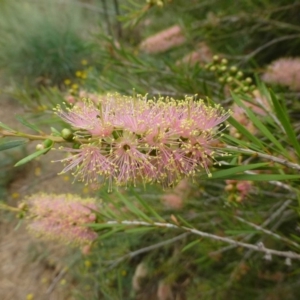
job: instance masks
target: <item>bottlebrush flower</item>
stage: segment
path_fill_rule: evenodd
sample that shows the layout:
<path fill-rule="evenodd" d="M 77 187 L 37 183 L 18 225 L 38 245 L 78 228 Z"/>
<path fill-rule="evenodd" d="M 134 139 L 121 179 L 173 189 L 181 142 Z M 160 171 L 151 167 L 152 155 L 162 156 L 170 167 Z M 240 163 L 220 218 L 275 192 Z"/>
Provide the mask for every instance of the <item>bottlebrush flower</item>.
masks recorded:
<path fill-rule="evenodd" d="M 265 82 L 278 84 L 286 86 L 293 90 L 300 91 L 300 58 L 280 58 L 272 63 L 267 69 L 265 73 L 263 74 L 262 78 Z"/>
<path fill-rule="evenodd" d="M 103 137 L 110 135 L 113 131 L 113 127 L 111 123 L 111 117 L 109 113 L 111 110 L 110 106 L 112 103 L 103 99 L 102 102 L 102 107 L 98 108 L 94 102 L 90 100 L 86 100 L 84 103 L 80 102 L 76 103 L 71 109 L 67 107 L 67 112 L 65 112 L 58 107 L 59 115 L 64 121 L 72 125 L 74 128 L 86 130 L 91 134 L 96 136 Z"/>
<path fill-rule="evenodd" d="M 173 48 L 181 45 L 185 43 L 186 40 L 182 30 L 179 25 L 175 25 L 155 34 L 149 37 L 142 42 L 139 47 L 142 51 L 151 54 L 161 53 Z"/>
<path fill-rule="evenodd" d="M 99 96 L 98 102 L 86 100 L 81 101 L 80 106 L 76 105 L 64 111 L 59 106 L 56 113 L 64 120 L 77 129 L 74 133 L 75 141 L 81 144 L 79 149 L 62 148 L 63 151 L 69 152 L 69 156 L 62 160 L 66 165 L 62 173 L 72 170 L 75 177 L 90 184 L 108 180 L 110 188 L 113 181 L 118 185 L 136 184 L 140 180 L 144 182 L 158 182 L 166 186 L 170 186 L 176 183 L 182 178 L 194 175 L 198 169 L 205 169 L 209 175 L 209 166 L 215 152 L 213 147 L 218 131 L 218 125 L 227 119 L 230 114 L 218 106 L 212 107 L 204 104 L 203 100 L 193 101 L 193 97 L 187 97 L 180 101 L 168 98 L 151 99 L 141 96 L 129 97 L 115 94 L 113 95 Z M 86 130 L 89 136 L 83 135 Z"/>
<path fill-rule="evenodd" d="M 88 184 L 96 184 L 100 174 L 101 175 L 109 177 L 114 173 L 114 166 L 112 162 L 106 157 L 106 153 L 102 150 L 100 144 L 96 145 L 90 144 L 85 144 L 80 147 L 80 149 L 62 148 L 63 152 L 64 151 L 70 152 L 71 156 L 70 154 L 67 158 L 61 160 L 66 166 L 61 173 L 65 173 L 71 170 L 75 169 L 72 174 L 76 178 L 80 181 L 86 182 Z"/>
<path fill-rule="evenodd" d="M 150 182 L 155 178 L 155 168 L 150 161 L 147 153 L 143 153 L 138 139 L 132 134 L 124 131 L 124 135 L 117 139 L 113 145 L 113 148 L 109 157 L 110 160 L 115 167 L 114 171 L 116 184 L 120 185 L 131 182 L 135 185 L 137 180 L 140 179 L 145 183 Z"/>
<path fill-rule="evenodd" d="M 95 199 L 90 198 L 86 199 L 83 199 L 78 196 L 69 194 L 63 194 L 59 195 L 39 193 L 41 194 L 34 194 L 25 200 L 28 205 L 28 217 L 30 221 L 28 228 L 30 232 L 41 238 L 56 240 L 68 243 L 68 244 L 81 245 L 89 244 L 97 238 L 97 234 L 85 225 L 95 222 L 96 216 L 93 210 L 97 209 Z"/>

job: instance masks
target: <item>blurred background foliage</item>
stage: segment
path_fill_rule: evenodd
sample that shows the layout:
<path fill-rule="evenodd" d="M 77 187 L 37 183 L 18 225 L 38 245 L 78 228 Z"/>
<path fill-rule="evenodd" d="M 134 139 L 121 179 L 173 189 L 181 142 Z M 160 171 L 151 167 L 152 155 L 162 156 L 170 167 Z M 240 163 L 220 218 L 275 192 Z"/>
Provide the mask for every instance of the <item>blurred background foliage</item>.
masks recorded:
<path fill-rule="evenodd" d="M 17 100 L 25 109 L 27 119 L 40 126 L 49 125 L 60 130 L 64 125 L 52 114 L 52 107 L 63 102 L 73 104 L 82 97 L 93 97 L 111 91 L 131 95 L 135 92 L 157 97 L 161 95 L 177 98 L 196 94 L 201 98 L 207 97 L 227 108 L 232 108 L 234 103 L 254 103 L 256 98 L 267 99 L 268 104 L 259 102 L 254 105 L 268 113 L 258 113 L 251 107 L 240 120 L 230 122 L 235 131 L 225 130 L 222 143 L 258 150 L 300 164 L 297 149 L 300 134 L 299 111 L 299 91 L 277 83 L 271 84 L 274 94 L 261 83 L 261 75 L 266 72 L 270 63 L 276 59 L 300 56 L 300 5 L 299 1 L 277 0 L 234 1 L 230 0 L 188 1 L 183 0 L 149 1 L 140 0 L 38 1 L 12 1 L 2 0 L 0 14 L 0 41 L 1 97 Z M 66 277 L 73 286 L 75 299 L 151 299 L 168 300 L 177 299 L 262 299 L 266 300 L 299 299 L 299 262 L 270 256 L 185 233 L 166 229 L 124 227 L 117 229 L 103 229 L 99 235 L 99 240 L 86 256 L 74 251 Z M 228 168 L 216 166 L 215 171 L 226 172 L 217 179 L 211 180 L 199 175 L 193 182 L 186 181 L 172 190 L 165 191 L 155 186 L 120 191 L 109 195 L 105 189 L 93 193 L 103 201 L 103 210 L 109 210 L 120 220 L 132 217 L 130 202 L 141 208 L 141 197 L 165 220 L 176 223 L 187 222 L 191 227 L 220 236 L 226 236 L 253 244 L 261 242 L 268 248 L 299 252 L 299 180 L 288 180 L 289 175 L 298 176 L 299 171 L 273 161 L 267 166 L 258 166 L 253 174 L 249 165 L 268 161 L 254 155 L 234 153 L 233 157 L 219 159 L 231 167 L 244 166 L 243 180 L 249 180 L 246 194 L 236 181 L 225 181 L 237 175 Z M 6 167 L 19 159 L 12 153 L 1 158 L 0 189 L 1 197 L 5 199 L 7 187 L 15 174 L 7 177 L 1 173 Z M 239 217 L 260 226 L 260 230 L 235 218 Z M 253 89 L 259 91 L 258 98 L 248 93 Z M 291 129 L 284 121 L 286 116 L 290 120 Z M 248 124 L 256 124 L 253 132 Z M 231 75 L 230 67 L 238 68 Z M 221 58 L 213 63 L 215 54 Z M 237 100 L 230 94 L 235 90 Z M 263 232 L 263 227 L 274 234 Z"/>

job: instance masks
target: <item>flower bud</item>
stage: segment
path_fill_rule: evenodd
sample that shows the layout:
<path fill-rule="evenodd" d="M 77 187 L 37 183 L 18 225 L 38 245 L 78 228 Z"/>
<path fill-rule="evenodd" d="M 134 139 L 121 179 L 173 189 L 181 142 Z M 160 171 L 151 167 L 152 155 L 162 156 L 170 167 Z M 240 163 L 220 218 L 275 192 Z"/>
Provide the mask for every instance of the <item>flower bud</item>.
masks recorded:
<path fill-rule="evenodd" d="M 43 143 L 44 148 L 47 148 L 52 146 L 53 145 L 53 141 L 50 139 L 46 139 Z"/>
<path fill-rule="evenodd" d="M 72 141 L 73 137 L 73 134 L 71 130 L 67 128 L 64 128 L 61 132 L 61 134 L 64 140 L 65 139 L 67 141 Z"/>
<path fill-rule="evenodd" d="M 247 84 L 251 84 L 252 83 L 252 79 L 249 77 L 248 76 L 245 80 L 245 81 Z"/>
<path fill-rule="evenodd" d="M 235 74 L 237 71 L 237 67 L 233 66 L 230 68 L 230 72 L 233 74 Z"/>
<path fill-rule="evenodd" d="M 74 143 L 73 145 L 73 149 L 79 149 L 80 148 L 80 144 L 78 143 Z"/>
<path fill-rule="evenodd" d="M 230 75 L 226 80 L 227 83 L 231 83 L 233 80 L 233 79 Z"/>
<path fill-rule="evenodd" d="M 236 76 L 236 78 L 240 79 L 241 78 L 242 78 L 244 74 L 242 73 L 244 72 L 239 71 Z"/>
<path fill-rule="evenodd" d="M 46 147 L 42 144 L 37 144 L 36 146 L 36 150 L 41 150 L 45 148 Z"/>
<path fill-rule="evenodd" d="M 228 60 L 226 59 L 222 59 L 221 62 L 224 66 L 225 65 L 228 63 Z"/>
<path fill-rule="evenodd" d="M 222 72 L 224 72 L 228 69 L 227 68 L 226 66 L 222 66 L 218 69 Z"/>
<path fill-rule="evenodd" d="M 221 83 L 224 83 L 225 81 L 224 77 L 221 77 L 217 80 Z"/>
<path fill-rule="evenodd" d="M 218 62 L 220 58 L 218 57 L 220 56 L 217 55 L 213 56 L 213 60 L 214 62 Z"/>

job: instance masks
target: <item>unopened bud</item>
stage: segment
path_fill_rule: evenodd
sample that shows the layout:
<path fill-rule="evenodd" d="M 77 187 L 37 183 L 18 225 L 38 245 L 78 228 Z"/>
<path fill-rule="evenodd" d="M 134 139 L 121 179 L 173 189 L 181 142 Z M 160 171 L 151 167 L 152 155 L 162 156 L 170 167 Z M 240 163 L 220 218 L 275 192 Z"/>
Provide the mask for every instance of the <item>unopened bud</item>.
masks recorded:
<path fill-rule="evenodd" d="M 43 143 L 44 148 L 47 148 L 52 146 L 53 145 L 53 141 L 50 139 L 46 139 Z"/>
<path fill-rule="evenodd" d="M 244 74 L 242 73 L 244 72 L 239 71 L 236 76 L 238 79 L 242 78 Z"/>
<path fill-rule="evenodd" d="M 227 68 L 226 66 L 222 66 L 218 69 L 222 72 L 224 72 L 228 69 Z"/>
<path fill-rule="evenodd" d="M 228 60 L 226 59 L 222 59 L 221 62 L 224 66 L 225 65 L 228 63 Z"/>
<path fill-rule="evenodd" d="M 230 72 L 234 74 L 237 72 L 237 67 L 233 66 L 230 68 Z"/>
<path fill-rule="evenodd" d="M 229 76 L 226 80 L 227 83 L 229 83 L 233 81 L 233 77 Z"/>
<path fill-rule="evenodd" d="M 67 128 L 64 128 L 61 132 L 61 134 L 64 140 L 65 139 L 67 141 L 71 141 L 73 138 L 73 134 L 71 130 Z"/>
<path fill-rule="evenodd" d="M 245 81 L 247 84 L 251 84 L 252 83 L 252 79 L 249 77 L 248 76 L 245 80 Z"/>
<path fill-rule="evenodd" d="M 213 57 L 213 61 L 216 62 L 218 62 L 220 58 L 219 57 L 218 55 L 214 55 Z"/>
<path fill-rule="evenodd" d="M 43 144 L 37 144 L 36 146 L 36 150 L 41 150 L 45 148 Z"/>

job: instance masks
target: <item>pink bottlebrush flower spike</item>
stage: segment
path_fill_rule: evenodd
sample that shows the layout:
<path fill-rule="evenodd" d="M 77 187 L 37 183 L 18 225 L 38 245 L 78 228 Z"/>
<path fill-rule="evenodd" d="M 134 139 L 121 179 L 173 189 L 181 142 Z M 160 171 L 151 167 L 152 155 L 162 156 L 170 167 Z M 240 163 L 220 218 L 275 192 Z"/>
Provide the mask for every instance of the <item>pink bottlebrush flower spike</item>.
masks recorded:
<path fill-rule="evenodd" d="M 56 113 L 65 121 L 75 128 L 74 138 L 76 142 L 81 144 L 79 149 L 62 148 L 62 150 L 68 152 L 69 156 L 62 160 L 66 165 L 63 172 L 72 171 L 74 176 L 88 184 L 109 181 L 110 190 L 113 182 L 118 185 L 136 184 L 139 180 L 144 183 L 157 182 L 165 186 L 171 186 L 177 183 L 180 179 L 195 175 L 196 171 L 203 169 L 210 175 L 209 166 L 215 154 L 214 146 L 218 132 L 218 126 L 229 117 L 229 113 L 217 105 L 213 107 L 205 104 L 203 100 L 194 101 L 192 97 L 187 97 L 183 100 L 176 100 L 169 98 L 149 99 L 140 95 L 133 97 L 122 96 L 118 94 L 99 96 L 97 101 L 84 100 L 79 104 L 64 111 L 59 106 Z"/>
<path fill-rule="evenodd" d="M 175 25 L 171 27 L 170 27 L 147 38 L 140 44 L 139 48 L 144 52 L 151 54 L 161 53 L 173 48 L 181 45 L 185 43 L 186 39 L 182 30 L 179 25 Z"/>
<path fill-rule="evenodd" d="M 277 84 L 289 87 L 291 89 L 296 91 L 300 91 L 300 57 L 296 58 L 281 58 L 276 60 L 270 65 L 268 67 L 266 71 L 263 75 L 262 78 L 265 82 Z"/>
<path fill-rule="evenodd" d="M 96 216 L 94 212 L 97 208 L 95 200 L 91 198 L 83 199 L 76 195 L 64 194 L 58 195 L 41 193 L 33 195 L 26 199 L 26 203 L 28 204 L 28 218 L 30 222 L 28 226 L 29 231 L 39 237 L 47 239 L 58 240 L 69 244 L 78 245 L 82 245 L 89 244 L 97 238 L 97 234 L 85 225 L 95 222 Z"/>

